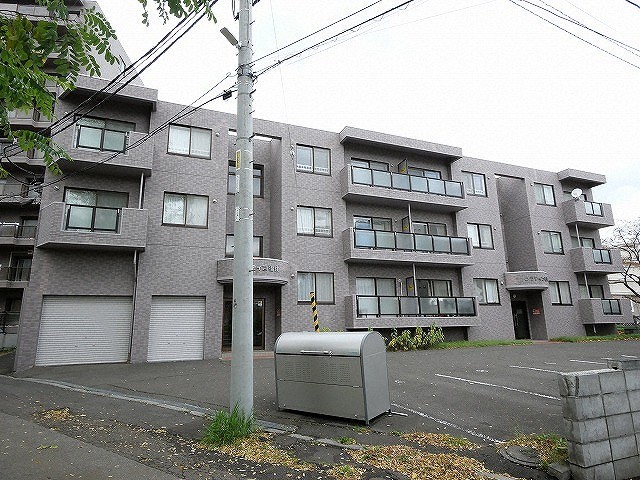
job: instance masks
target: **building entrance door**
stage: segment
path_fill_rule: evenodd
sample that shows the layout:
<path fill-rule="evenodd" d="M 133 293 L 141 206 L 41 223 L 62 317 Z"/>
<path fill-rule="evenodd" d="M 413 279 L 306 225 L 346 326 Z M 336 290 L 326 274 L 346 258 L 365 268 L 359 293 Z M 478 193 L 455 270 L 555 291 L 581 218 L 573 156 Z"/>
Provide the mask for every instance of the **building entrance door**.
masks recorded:
<path fill-rule="evenodd" d="M 527 307 L 526 302 L 522 301 L 511 301 L 514 329 L 516 339 L 530 339 L 529 318 L 528 320 Z"/>
<path fill-rule="evenodd" d="M 264 337 L 265 327 L 265 298 L 255 298 L 253 304 L 253 347 L 257 350 L 264 349 L 265 345 Z M 231 350 L 232 342 L 232 321 L 233 303 L 232 299 L 225 299 L 223 309 L 222 340 L 222 349 L 227 351 Z"/>

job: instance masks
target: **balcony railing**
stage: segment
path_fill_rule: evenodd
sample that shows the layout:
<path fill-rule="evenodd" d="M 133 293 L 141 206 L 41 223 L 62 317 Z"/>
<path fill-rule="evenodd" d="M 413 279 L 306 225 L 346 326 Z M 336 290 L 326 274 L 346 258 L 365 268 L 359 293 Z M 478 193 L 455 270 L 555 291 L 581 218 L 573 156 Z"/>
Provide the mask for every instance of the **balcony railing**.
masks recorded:
<path fill-rule="evenodd" d="M 604 315 L 621 315 L 622 313 L 620 302 L 618 299 L 602 299 L 602 307 Z"/>
<path fill-rule="evenodd" d="M 28 226 L 13 224 L 0 224 L 0 237 L 28 238 L 35 238 L 37 227 L 35 226 Z"/>
<path fill-rule="evenodd" d="M 18 325 L 19 321 L 20 313 L 10 312 L 0 312 L 0 334 L 16 333 L 10 330 L 15 330 Z"/>
<path fill-rule="evenodd" d="M 29 281 L 30 277 L 31 267 L 2 267 L 0 270 L 0 280 L 6 280 L 4 281 L 14 282 Z"/>
<path fill-rule="evenodd" d="M 378 170 L 374 170 L 366 168 L 351 166 L 352 170 L 352 183 L 358 184 L 381 187 L 400 190 L 411 191 L 454 197 L 463 198 L 463 186 L 461 182 L 429 178 Z"/>
<path fill-rule="evenodd" d="M 65 230 L 79 230 L 91 232 L 112 232 L 117 233 L 119 227 L 121 212 L 122 208 L 88 206 L 80 205 L 66 205 L 65 226 Z"/>
<path fill-rule="evenodd" d="M 601 203 L 594 202 L 588 201 L 584 201 L 585 211 L 587 215 L 600 216 L 604 216 L 602 205 Z"/>
<path fill-rule="evenodd" d="M 357 317 L 400 316 L 429 316 L 433 317 L 446 316 L 476 316 L 475 297 L 420 297 L 398 296 L 378 296 L 356 295 Z"/>
<path fill-rule="evenodd" d="M 611 254 L 610 250 L 606 249 L 594 249 L 592 250 L 594 262 L 597 264 L 612 264 Z"/>
<path fill-rule="evenodd" d="M 467 237 L 454 237 L 398 232 L 358 229 L 354 229 L 354 246 L 357 248 L 366 248 L 400 250 L 467 255 L 469 255 L 469 246 Z"/>

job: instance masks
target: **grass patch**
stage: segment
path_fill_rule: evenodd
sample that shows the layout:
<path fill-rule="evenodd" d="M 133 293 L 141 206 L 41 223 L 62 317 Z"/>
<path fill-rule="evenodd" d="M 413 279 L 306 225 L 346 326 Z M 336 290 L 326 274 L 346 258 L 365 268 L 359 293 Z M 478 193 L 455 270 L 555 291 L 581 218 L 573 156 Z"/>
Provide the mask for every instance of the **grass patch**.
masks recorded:
<path fill-rule="evenodd" d="M 422 432 L 414 432 L 400 435 L 407 440 L 418 443 L 421 447 L 432 446 L 441 447 L 453 450 L 472 450 L 478 448 L 480 446 L 463 437 L 458 437 L 447 434 L 438 434 Z"/>
<path fill-rule="evenodd" d="M 356 444 L 356 440 L 354 438 L 348 437 L 341 437 L 337 439 L 338 442 L 344 445 L 351 445 Z"/>
<path fill-rule="evenodd" d="M 14 346 L 10 347 L 4 347 L 0 348 L 0 355 L 4 355 L 12 352 L 17 348 Z"/>
<path fill-rule="evenodd" d="M 337 480 L 359 480 L 365 472 L 365 469 L 355 467 L 347 464 L 341 465 L 336 465 L 331 468 L 328 472 L 330 476 Z"/>
<path fill-rule="evenodd" d="M 500 448 L 513 445 L 531 448 L 537 452 L 540 457 L 541 463 L 541 468 L 546 470 L 549 464 L 559 462 L 566 462 L 568 457 L 567 444 L 567 440 L 559 435 L 553 434 L 519 434 L 514 438 L 504 443 L 500 444 Z"/>
<path fill-rule="evenodd" d="M 636 334 L 619 334 L 599 336 L 578 336 L 572 337 L 566 336 L 551 338 L 550 341 L 553 342 L 566 342 L 570 343 L 589 342 L 611 341 L 628 340 L 640 340 L 640 333 Z"/>
<path fill-rule="evenodd" d="M 475 340 L 473 341 L 458 341 L 444 342 L 429 348 L 432 349 L 452 349 L 456 348 L 479 347 L 507 346 L 514 345 L 528 345 L 534 343 L 530 340 Z"/>
<path fill-rule="evenodd" d="M 256 431 L 255 421 L 253 415 L 247 417 L 240 411 L 236 405 L 230 413 L 223 411 L 217 411 L 211 419 L 209 424 L 206 429 L 202 440 L 202 444 L 216 447 L 233 444 L 244 438 L 246 438 Z"/>

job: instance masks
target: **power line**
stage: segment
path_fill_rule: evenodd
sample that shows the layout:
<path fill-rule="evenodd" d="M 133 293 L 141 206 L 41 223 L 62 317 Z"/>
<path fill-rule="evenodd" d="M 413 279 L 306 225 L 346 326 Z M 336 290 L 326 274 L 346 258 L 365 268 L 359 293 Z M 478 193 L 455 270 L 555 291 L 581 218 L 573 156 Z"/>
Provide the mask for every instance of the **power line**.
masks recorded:
<path fill-rule="evenodd" d="M 640 5 L 630 0 L 624 0 L 628 3 L 640 9 Z"/>

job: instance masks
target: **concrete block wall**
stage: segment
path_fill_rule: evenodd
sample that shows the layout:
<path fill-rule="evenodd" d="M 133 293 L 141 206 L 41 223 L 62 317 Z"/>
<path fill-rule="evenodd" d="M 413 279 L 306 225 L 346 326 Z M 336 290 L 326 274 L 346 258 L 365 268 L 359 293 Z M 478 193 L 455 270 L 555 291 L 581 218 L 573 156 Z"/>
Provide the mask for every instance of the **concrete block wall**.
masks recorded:
<path fill-rule="evenodd" d="M 609 360 L 607 369 L 585 371 L 563 374 L 559 380 L 560 393 L 563 400 L 563 412 L 565 431 L 568 442 L 569 462 L 573 478 L 577 480 L 625 480 L 640 477 L 640 360 L 623 359 L 625 360 Z"/>

